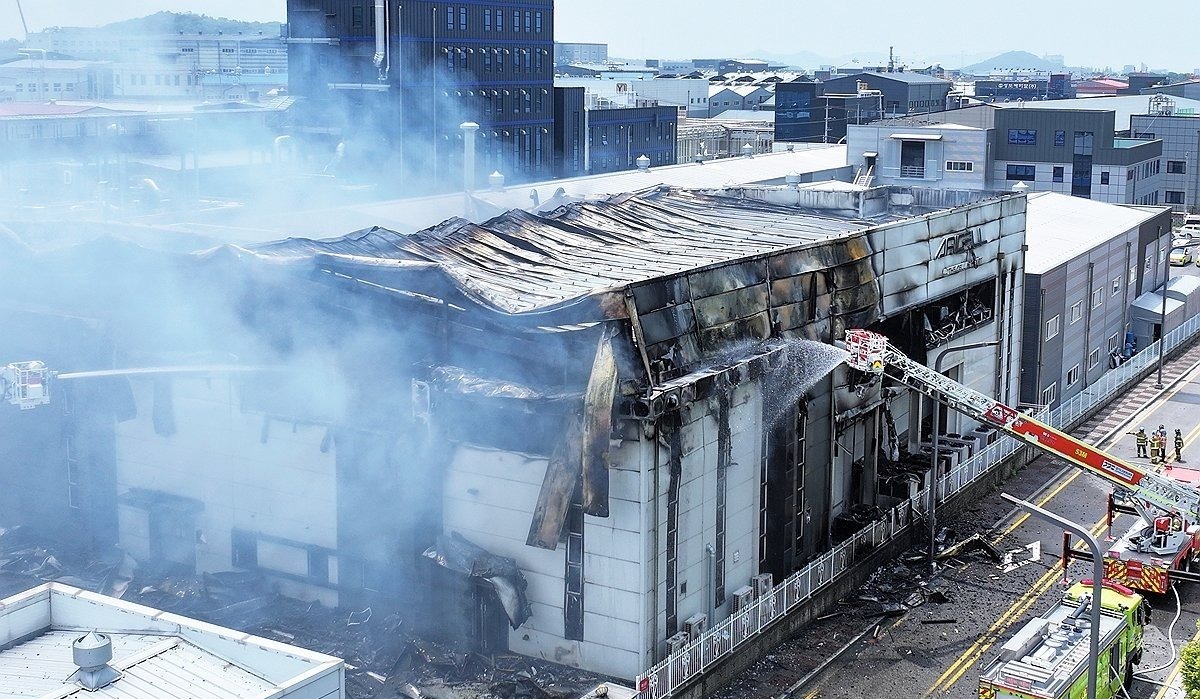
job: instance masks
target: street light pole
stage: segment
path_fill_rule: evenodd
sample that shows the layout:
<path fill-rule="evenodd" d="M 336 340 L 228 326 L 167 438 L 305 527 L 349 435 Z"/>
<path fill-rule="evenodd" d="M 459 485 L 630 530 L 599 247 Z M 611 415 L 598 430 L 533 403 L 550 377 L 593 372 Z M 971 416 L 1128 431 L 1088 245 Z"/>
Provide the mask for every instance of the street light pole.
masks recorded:
<path fill-rule="evenodd" d="M 928 491 L 927 516 L 929 536 L 929 566 L 931 575 L 936 574 L 936 520 L 937 488 L 939 480 L 940 436 L 940 426 L 943 407 L 939 401 L 935 400 L 931 426 L 932 458 Z M 1000 344 L 998 340 L 983 342 L 971 343 L 955 347 L 945 348 L 937 357 L 934 368 L 937 373 L 942 373 L 942 363 L 946 356 L 952 353 L 993 346 Z"/>
<path fill-rule="evenodd" d="M 1045 510 L 1031 503 L 1014 497 L 1006 493 L 1001 493 L 1002 498 L 1035 516 L 1056 525 L 1076 535 L 1086 543 L 1091 553 L 1093 565 L 1092 584 L 1092 594 L 1090 612 L 1091 623 L 1090 630 L 1087 699 L 1095 699 L 1098 675 L 1098 656 L 1099 652 L 1104 566 L 1098 542 L 1087 528 Z"/>
<path fill-rule="evenodd" d="M 1163 267 L 1164 275 L 1162 289 L 1161 320 L 1159 338 L 1159 353 L 1157 369 L 1157 377 L 1155 388 L 1161 390 L 1164 386 L 1162 377 L 1165 352 L 1165 344 L 1167 313 L 1167 284 L 1169 277 L 1170 248 L 1165 242 L 1161 249 L 1165 251 Z M 1162 233 L 1162 227 L 1160 224 L 1157 229 L 1160 240 Z"/>

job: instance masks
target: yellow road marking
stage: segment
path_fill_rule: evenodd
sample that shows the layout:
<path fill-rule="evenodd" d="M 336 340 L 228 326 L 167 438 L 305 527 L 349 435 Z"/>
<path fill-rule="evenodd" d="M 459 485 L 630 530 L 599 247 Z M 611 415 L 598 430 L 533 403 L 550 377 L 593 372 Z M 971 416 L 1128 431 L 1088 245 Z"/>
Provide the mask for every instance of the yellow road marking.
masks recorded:
<path fill-rule="evenodd" d="M 996 641 L 1000 633 L 1015 619 L 1026 612 L 1059 577 L 1059 571 L 1052 567 L 1025 592 L 940 676 L 922 697 L 929 697 L 941 690 L 945 690 L 954 685 Z M 1171 399 L 1189 385 L 1200 373 L 1200 365 L 1196 365 L 1187 375 L 1180 377 L 1179 383 L 1156 399 L 1155 403 L 1145 405 L 1136 412 L 1126 426 L 1130 432 L 1141 427 Z M 1038 499 L 1037 504 L 1041 507 L 1058 495 L 1082 473 L 1083 469 L 1077 469 L 1047 494 Z M 1028 514 L 1022 513 L 994 539 L 998 542 L 1013 532 L 1029 518 Z M 1099 447 L 1106 448 L 1115 443 L 1122 435 L 1116 432 L 1100 442 Z M 1096 536 L 1107 527 L 1107 516 L 1094 524 L 1090 529 Z M 1185 437 L 1185 447 L 1200 434 L 1200 424 Z"/>
<path fill-rule="evenodd" d="M 1025 592 L 941 675 L 923 696 L 928 697 L 940 690 L 947 689 L 958 681 L 993 644 L 1003 630 L 1010 624 L 1022 615 L 1039 600 L 1042 594 L 1058 581 L 1062 574 L 1055 566 L 1045 573 Z M 1095 535 L 1106 526 L 1106 519 L 1102 519 L 1091 526 L 1091 530 Z"/>

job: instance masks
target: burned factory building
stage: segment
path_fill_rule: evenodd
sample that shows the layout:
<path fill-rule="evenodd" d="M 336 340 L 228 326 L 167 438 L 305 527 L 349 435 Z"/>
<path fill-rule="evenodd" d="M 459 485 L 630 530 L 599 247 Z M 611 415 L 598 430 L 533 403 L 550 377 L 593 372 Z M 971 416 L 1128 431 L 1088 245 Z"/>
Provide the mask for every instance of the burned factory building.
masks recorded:
<path fill-rule="evenodd" d="M 143 565 L 172 565 L 195 573 L 250 569 L 268 575 L 287 595 L 351 609 L 400 614 L 411 631 L 469 640 L 482 654 L 518 653 L 629 680 L 654 663 L 681 634 L 697 634 L 918 489 L 928 475 L 931 434 L 970 434 L 977 424 L 954 414 L 933 426 L 931 402 L 902 386 L 873 384 L 844 366 L 835 342 L 855 326 L 881 331 L 910 356 L 931 365 L 943 348 L 994 339 L 995 349 L 957 354 L 946 374 L 1003 401 L 1016 401 L 1026 197 L 1012 193 L 939 210 L 916 207 L 911 194 L 880 188 L 780 186 L 701 192 L 662 188 L 574 203 L 540 216 L 516 210 L 478 225 L 457 218 L 409 236 L 376 227 L 329 240 L 290 239 L 249 248 L 223 247 L 193 254 L 105 236 L 71 248 L 45 246 L 25 230 L 1 239 L 16 309 L 4 313 L 30 336 L 0 338 L 3 362 L 42 358 L 57 371 L 48 405 L 0 412 L 6 434 L 2 493 L 9 525 L 47 526 L 123 550 Z M 69 372 L 126 369 L 91 378 Z"/>

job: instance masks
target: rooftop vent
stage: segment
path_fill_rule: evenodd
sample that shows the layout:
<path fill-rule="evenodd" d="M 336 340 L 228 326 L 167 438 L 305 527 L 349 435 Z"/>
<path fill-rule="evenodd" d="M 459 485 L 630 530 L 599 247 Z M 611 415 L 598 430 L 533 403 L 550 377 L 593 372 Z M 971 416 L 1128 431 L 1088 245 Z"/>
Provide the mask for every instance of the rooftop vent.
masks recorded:
<path fill-rule="evenodd" d="M 636 159 L 635 162 L 637 169 L 641 171 L 645 171 L 649 170 L 650 165 L 651 161 L 647 155 L 643 154 Z"/>
<path fill-rule="evenodd" d="M 491 189 L 495 191 L 500 191 L 504 189 L 505 177 L 499 171 L 495 171 L 487 178 Z"/>
<path fill-rule="evenodd" d="M 90 632 L 72 642 L 72 656 L 78 670 L 69 677 L 67 681 L 74 681 L 90 692 L 106 686 L 121 677 L 121 673 L 107 664 L 113 657 L 111 640 L 108 635 Z"/>

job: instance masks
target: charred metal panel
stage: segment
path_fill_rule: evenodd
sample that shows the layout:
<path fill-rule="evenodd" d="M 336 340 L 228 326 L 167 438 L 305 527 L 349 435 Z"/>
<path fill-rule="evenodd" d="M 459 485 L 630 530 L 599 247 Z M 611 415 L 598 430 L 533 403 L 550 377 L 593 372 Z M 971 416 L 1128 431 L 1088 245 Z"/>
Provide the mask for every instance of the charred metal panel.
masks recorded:
<path fill-rule="evenodd" d="M 608 455 L 612 429 L 612 414 L 617 388 L 617 368 L 612 345 L 613 333 L 605 333 L 601 338 L 597 348 L 584 399 L 582 446 L 582 507 L 587 514 L 599 517 L 607 517 L 609 513 L 609 488 Z"/>
<path fill-rule="evenodd" d="M 632 292 L 640 312 L 645 313 L 675 305 L 685 303 L 691 299 L 690 287 L 687 279 L 682 276 L 657 280 L 652 283 L 643 283 L 633 287 Z"/>
<path fill-rule="evenodd" d="M 679 631 L 678 606 L 678 547 L 679 497 L 682 473 L 682 458 L 683 454 L 681 414 L 676 411 L 667 415 L 660 424 L 666 430 L 669 448 L 667 500 L 666 543 L 665 555 L 666 561 L 666 629 L 665 636 L 673 635 Z"/>
<path fill-rule="evenodd" d="M 732 440 L 730 420 L 730 395 L 726 392 L 720 392 L 717 397 L 718 406 L 716 419 L 717 424 L 716 500 L 714 550 L 714 608 L 720 608 L 725 603 L 726 576 L 727 492 L 727 472 L 732 462 Z"/>
<path fill-rule="evenodd" d="M 567 416 L 563 439 L 558 441 L 550 458 L 546 473 L 531 522 L 526 544 L 530 546 L 552 550 L 556 549 L 561 538 L 568 511 L 580 479 L 582 462 L 582 428 L 580 415 L 572 410 Z"/>
<path fill-rule="evenodd" d="M 695 299 L 692 304 L 695 310 L 697 323 L 702 329 L 724 324 L 739 319 L 748 318 L 765 312 L 767 308 L 768 287 L 764 284 L 756 284 L 755 286 L 737 289 L 716 295 Z"/>
<path fill-rule="evenodd" d="M 659 310 L 648 313 L 639 313 L 644 338 L 648 345 L 653 345 L 695 331 L 696 325 L 695 313 L 690 305 L 677 305 L 665 307 Z"/>
<path fill-rule="evenodd" d="M 741 319 L 722 325 L 701 330 L 701 345 L 710 352 L 715 352 L 734 343 L 743 342 L 747 340 L 764 340 L 771 337 L 771 318 L 766 312 L 747 318 Z"/>
<path fill-rule="evenodd" d="M 767 279 L 767 266 L 763 260 L 751 260 L 744 262 L 724 265 L 720 267 L 692 273 L 687 276 L 693 298 L 719 295 L 730 290 L 761 284 Z"/>
<path fill-rule="evenodd" d="M 773 306 L 802 302 L 812 298 L 813 279 L 814 275 L 810 273 L 772 279 L 770 285 L 770 293 L 769 302 Z"/>

